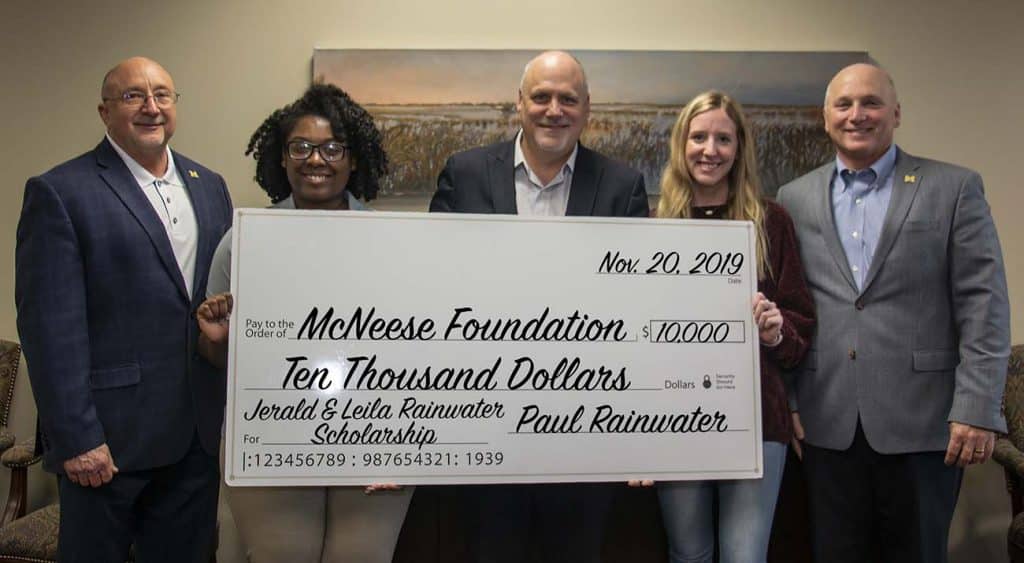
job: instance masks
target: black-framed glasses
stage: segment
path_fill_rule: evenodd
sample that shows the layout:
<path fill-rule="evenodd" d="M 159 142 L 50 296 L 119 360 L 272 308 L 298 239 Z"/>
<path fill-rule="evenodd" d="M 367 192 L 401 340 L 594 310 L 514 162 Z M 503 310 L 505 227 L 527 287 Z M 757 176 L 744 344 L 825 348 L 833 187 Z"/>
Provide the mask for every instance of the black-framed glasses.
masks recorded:
<path fill-rule="evenodd" d="M 311 157 L 314 151 L 318 151 L 322 160 L 329 162 L 336 162 L 344 159 L 349 147 L 337 141 L 330 141 L 326 143 L 318 144 L 314 144 L 307 141 L 295 139 L 286 144 L 287 155 L 294 160 L 306 160 Z"/>

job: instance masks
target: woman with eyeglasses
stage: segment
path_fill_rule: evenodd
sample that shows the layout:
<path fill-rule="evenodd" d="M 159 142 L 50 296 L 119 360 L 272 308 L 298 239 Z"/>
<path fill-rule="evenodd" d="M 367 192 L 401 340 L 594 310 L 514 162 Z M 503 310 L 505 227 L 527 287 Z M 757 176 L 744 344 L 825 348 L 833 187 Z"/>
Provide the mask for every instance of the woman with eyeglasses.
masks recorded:
<path fill-rule="evenodd" d="M 310 87 L 299 100 L 272 113 L 252 135 L 246 153 L 256 160 L 256 181 L 268 194 L 275 209 L 365 210 L 360 200 L 369 201 L 377 195 L 379 180 L 387 171 L 387 158 L 372 117 L 343 91 L 333 85 L 319 84 Z M 355 561 L 370 563 L 390 563 L 413 489 L 377 484 L 366 487 L 235 487 L 227 489 L 227 499 L 250 562 L 318 563 Z M 213 258 L 208 285 L 208 299 L 196 310 L 200 328 L 200 352 L 215 365 L 225 367 L 227 355 L 228 320 L 233 304 L 229 289 L 231 238 L 230 230 L 220 243 Z"/>
<path fill-rule="evenodd" d="M 671 132 L 669 160 L 661 179 L 661 197 L 657 210 L 658 218 L 715 219 L 745 220 L 755 223 L 758 288 L 752 304 L 753 322 L 757 325 L 759 337 L 763 431 L 763 475 L 762 479 L 666 482 L 656 484 L 669 546 L 670 562 L 712 562 L 716 536 L 720 563 L 764 563 L 788 444 L 800 430 L 793 427 L 781 371 L 797 366 L 808 349 L 814 322 L 813 300 L 806 285 L 792 221 L 781 206 L 762 198 L 753 136 L 740 104 L 724 93 L 713 91 L 697 95 L 681 112 Z M 717 522 L 712 505 L 717 497 Z"/>

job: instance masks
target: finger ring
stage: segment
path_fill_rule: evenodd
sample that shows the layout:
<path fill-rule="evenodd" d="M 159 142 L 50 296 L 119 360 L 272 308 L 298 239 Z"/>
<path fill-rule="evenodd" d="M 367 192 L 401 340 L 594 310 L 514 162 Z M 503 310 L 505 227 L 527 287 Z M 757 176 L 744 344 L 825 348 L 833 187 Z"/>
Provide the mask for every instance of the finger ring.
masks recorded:
<path fill-rule="evenodd" d="M 975 449 L 973 450 L 975 454 L 983 454 L 985 453 L 985 449 Z"/>

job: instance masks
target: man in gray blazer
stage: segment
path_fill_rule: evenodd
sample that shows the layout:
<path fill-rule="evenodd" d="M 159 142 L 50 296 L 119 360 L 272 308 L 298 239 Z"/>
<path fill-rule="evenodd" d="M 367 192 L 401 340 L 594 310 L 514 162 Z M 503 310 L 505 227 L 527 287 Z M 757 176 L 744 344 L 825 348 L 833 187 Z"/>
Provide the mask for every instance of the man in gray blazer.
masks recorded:
<path fill-rule="evenodd" d="M 805 431 L 804 458 L 810 497 L 815 557 L 819 562 L 865 561 L 946 562 L 947 537 L 964 466 L 985 462 L 991 455 L 995 431 L 1006 431 L 1000 407 L 1009 350 L 1009 306 L 1001 250 L 979 175 L 968 169 L 906 154 L 892 142 L 901 116 L 893 80 L 882 68 L 860 63 L 841 70 L 829 84 L 824 105 L 825 127 L 837 149 L 837 159 L 781 188 L 778 199 L 794 219 L 808 282 L 815 298 L 819 320 L 814 342 L 795 381 L 795 402 Z"/>

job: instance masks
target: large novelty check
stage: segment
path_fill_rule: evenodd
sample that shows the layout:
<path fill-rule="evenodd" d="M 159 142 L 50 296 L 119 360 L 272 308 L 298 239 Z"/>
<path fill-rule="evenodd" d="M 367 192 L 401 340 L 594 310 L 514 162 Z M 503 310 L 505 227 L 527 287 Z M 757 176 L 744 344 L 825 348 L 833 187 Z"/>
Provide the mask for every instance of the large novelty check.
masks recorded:
<path fill-rule="evenodd" d="M 527 218 L 488 215 L 240 210 L 235 215 L 232 278 L 235 307 L 231 323 L 226 424 L 226 479 L 229 485 L 329 485 L 589 481 L 753 478 L 762 475 L 759 358 L 750 305 L 756 282 L 753 226 L 746 222 L 583 218 Z"/>

